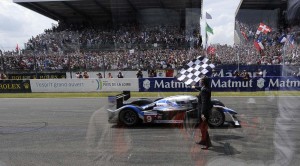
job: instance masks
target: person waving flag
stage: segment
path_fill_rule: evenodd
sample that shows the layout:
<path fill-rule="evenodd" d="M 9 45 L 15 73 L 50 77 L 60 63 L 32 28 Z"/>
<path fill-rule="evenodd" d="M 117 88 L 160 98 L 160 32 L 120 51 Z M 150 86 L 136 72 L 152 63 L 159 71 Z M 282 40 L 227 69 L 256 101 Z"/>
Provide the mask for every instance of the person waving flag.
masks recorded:
<path fill-rule="evenodd" d="M 266 33 L 271 32 L 271 28 L 266 25 L 262 23 L 261 22 L 257 30 L 256 34 L 259 35 L 262 31 L 264 34 L 268 34 Z"/>
<path fill-rule="evenodd" d="M 211 63 L 211 61 L 207 58 L 204 56 L 200 56 L 195 59 L 192 60 L 181 69 L 176 76 L 177 80 L 184 82 L 186 85 L 190 85 L 192 86 L 199 82 L 202 76 L 204 75 L 208 76 L 212 73 L 212 69 L 215 68 L 215 65 Z"/>

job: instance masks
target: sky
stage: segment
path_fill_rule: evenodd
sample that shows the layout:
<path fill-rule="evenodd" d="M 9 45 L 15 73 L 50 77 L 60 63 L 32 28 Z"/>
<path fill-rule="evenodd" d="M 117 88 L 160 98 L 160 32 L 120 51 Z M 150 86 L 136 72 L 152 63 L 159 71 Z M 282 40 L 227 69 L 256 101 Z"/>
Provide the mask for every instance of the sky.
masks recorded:
<path fill-rule="evenodd" d="M 48 29 L 52 27 L 52 23 L 57 23 L 57 22 L 44 16 L 34 12 L 28 9 L 14 3 L 10 0 L 0 0 L 0 50 L 10 51 L 15 49 L 18 43 L 20 48 L 24 48 L 24 44 L 33 36 L 37 36 L 39 34 L 43 33 L 45 29 Z"/>
<path fill-rule="evenodd" d="M 234 43 L 234 25 L 235 15 L 238 5 L 239 7 L 240 0 L 203 0 L 203 16 L 201 22 L 201 27 L 202 33 L 201 31 L 202 36 L 205 36 L 205 28 L 206 26 L 205 21 L 213 30 L 213 35 L 208 33 L 208 45 L 213 44 L 226 44 L 233 45 Z M 206 12 L 210 14 L 212 17 L 212 19 L 205 19 L 205 14 Z"/>
<path fill-rule="evenodd" d="M 44 16 L 34 12 L 28 9 L 16 4 L 11 0 L 0 0 L 0 42 L 0 49 L 6 51 L 10 51 L 15 49 L 17 45 L 22 49 L 27 41 L 33 36 L 43 33 L 45 29 L 51 28 L 53 24 L 57 24 L 57 22 Z M 211 44 L 217 44 L 216 43 L 233 45 L 234 23 L 234 19 L 236 10 L 241 0 L 228 0 L 224 1 L 218 0 L 203 0 L 203 13 L 208 12 L 212 17 L 212 19 L 206 20 L 209 25 L 213 29 L 214 33 L 213 35 L 209 35 L 208 43 Z M 202 35 L 205 36 L 204 30 L 205 28 L 205 21 L 203 18 L 201 21 L 202 31 Z"/>

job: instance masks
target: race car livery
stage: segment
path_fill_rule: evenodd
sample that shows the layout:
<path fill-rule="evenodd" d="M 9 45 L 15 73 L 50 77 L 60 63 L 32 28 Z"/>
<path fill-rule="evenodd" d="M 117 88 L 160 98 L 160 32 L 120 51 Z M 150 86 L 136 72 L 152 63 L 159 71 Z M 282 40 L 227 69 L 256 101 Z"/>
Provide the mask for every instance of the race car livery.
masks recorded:
<path fill-rule="evenodd" d="M 147 98 L 140 98 L 135 100 L 131 102 L 123 102 L 130 98 L 130 91 L 124 91 L 123 93 L 118 95 L 115 97 L 116 103 L 116 110 L 109 109 L 107 110 L 108 114 L 108 121 L 111 123 L 122 123 L 128 126 L 133 126 L 139 123 L 184 123 L 185 119 L 189 118 L 199 119 L 198 103 L 198 99 L 196 96 L 188 95 L 181 95 L 171 96 L 154 100 Z M 216 99 L 212 99 L 213 106 L 208 120 L 209 126 L 217 127 L 222 126 L 225 122 L 233 124 L 235 126 L 240 126 L 239 122 L 236 116 L 237 112 L 227 107 L 220 101 Z"/>

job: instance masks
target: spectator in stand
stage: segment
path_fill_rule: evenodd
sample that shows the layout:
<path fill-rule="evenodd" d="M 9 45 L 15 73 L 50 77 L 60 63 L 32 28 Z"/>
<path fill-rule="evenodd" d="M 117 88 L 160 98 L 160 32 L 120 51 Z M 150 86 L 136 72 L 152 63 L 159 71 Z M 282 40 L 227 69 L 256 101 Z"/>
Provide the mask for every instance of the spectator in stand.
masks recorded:
<path fill-rule="evenodd" d="M 7 79 L 7 77 L 5 73 L 0 73 L 0 79 L 3 80 Z"/>
<path fill-rule="evenodd" d="M 242 76 L 241 75 L 240 72 L 236 70 L 235 72 L 234 70 L 233 76 L 234 78 L 238 78 Z"/>
<path fill-rule="evenodd" d="M 157 74 L 155 70 L 151 69 L 150 71 L 149 69 L 149 75 L 148 73 L 149 77 L 156 77 Z"/>
<path fill-rule="evenodd" d="M 139 69 L 136 74 L 137 78 L 143 78 L 143 74 L 141 69 Z"/>
<path fill-rule="evenodd" d="M 250 80 L 250 76 L 248 72 L 245 70 L 244 69 L 241 75 L 241 77 L 242 77 L 244 81 L 249 81 Z"/>
<path fill-rule="evenodd" d="M 76 76 L 75 74 L 76 78 L 79 78 L 79 72 L 76 72 Z"/>
<path fill-rule="evenodd" d="M 99 79 L 103 78 L 102 74 L 100 73 L 97 74 L 97 75 Z"/>
<path fill-rule="evenodd" d="M 113 78 L 112 74 L 110 73 L 108 73 L 108 78 Z"/>
<path fill-rule="evenodd" d="M 85 71 L 83 75 L 83 79 L 84 77 L 85 79 L 89 78 L 89 75 L 87 71 Z"/>
<path fill-rule="evenodd" d="M 120 70 L 117 76 L 117 78 L 124 78 L 123 74 Z"/>
<path fill-rule="evenodd" d="M 77 78 L 83 78 L 82 72 L 77 72 L 76 75 Z"/>
<path fill-rule="evenodd" d="M 298 77 L 300 77 L 300 67 L 299 70 L 297 74 L 295 75 Z"/>
<path fill-rule="evenodd" d="M 257 77 L 262 77 L 263 75 L 263 73 L 261 69 L 258 69 L 257 74 L 256 72 Z"/>
<path fill-rule="evenodd" d="M 176 69 L 180 68 L 189 60 L 193 59 L 202 54 L 203 50 L 185 46 L 195 41 L 195 36 L 189 36 L 186 32 L 185 28 L 172 26 L 157 26 L 149 25 L 137 27 L 135 25 L 121 26 L 118 28 L 96 26 L 92 28 L 85 25 L 76 25 L 69 26 L 61 24 L 48 30 L 44 33 L 31 38 L 26 44 L 26 49 L 21 51 L 21 54 L 14 51 L 8 51 L 3 53 L 3 62 L 7 71 L 21 71 L 19 70 L 33 71 L 36 67 L 38 71 L 54 70 L 61 70 L 65 71 L 70 70 L 81 70 L 96 71 L 105 68 L 105 70 L 135 70 L 139 68 L 148 69 L 164 69 L 169 68 Z M 286 32 L 286 36 L 293 36 L 293 40 L 289 40 L 285 56 L 282 50 L 283 44 L 277 41 L 281 34 L 274 30 L 266 35 L 262 35 L 262 39 L 264 47 L 264 51 L 259 51 L 253 46 L 253 41 L 257 25 L 249 25 L 236 21 L 240 25 L 240 29 L 246 40 L 242 44 L 233 46 L 216 44 L 211 46 L 215 49 L 215 55 L 211 57 L 214 64 L 219 65 L 217 64 L 266 65 L 282 64 L 284 59 L 285 65 L 300 65 L 299 46 L 299 34 L 292 34 L 289 30 L 282 29 L 282 32 Z M 137 52 L 129 53 L 129 44 L 132 49 L 138 45 L 141 49 Z M 158 49 L 152 49 L 153 42 L 159 45 Z M 92 52 L 96 48 L 103 51 Z"/>

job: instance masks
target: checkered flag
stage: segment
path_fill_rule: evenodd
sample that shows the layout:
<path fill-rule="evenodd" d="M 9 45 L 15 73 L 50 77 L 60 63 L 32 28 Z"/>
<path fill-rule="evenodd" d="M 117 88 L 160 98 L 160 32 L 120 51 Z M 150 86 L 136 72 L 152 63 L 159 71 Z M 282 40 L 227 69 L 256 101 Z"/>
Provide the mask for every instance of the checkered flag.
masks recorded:
<path fill-rule="evenodd" d="M 183 67 L 177 75 L 177 77 L 176 75 L 177 80 L 182 81 L 187 85 L 191 85 L 192 86 L 199 82 L 201 78 L 202 75 L 209 75 L 207 74 L 211 73 L 212 69 L 215 68 L 215 64 L 214 66 L 209 59 L 203 56 L 200 56 L 195 59 L 191 61 Z"/>

